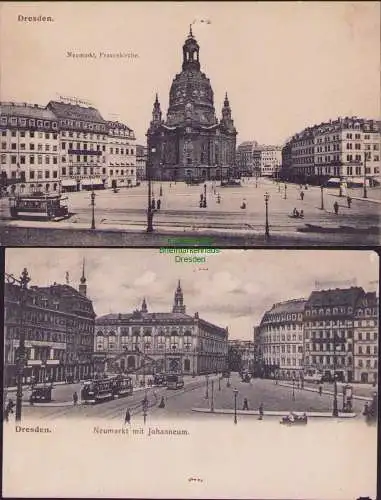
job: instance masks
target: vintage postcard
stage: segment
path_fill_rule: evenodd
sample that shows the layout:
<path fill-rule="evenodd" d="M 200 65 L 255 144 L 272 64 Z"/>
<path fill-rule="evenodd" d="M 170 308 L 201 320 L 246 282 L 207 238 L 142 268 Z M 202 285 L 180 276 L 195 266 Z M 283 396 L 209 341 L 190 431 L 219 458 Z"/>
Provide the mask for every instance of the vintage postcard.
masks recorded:
<path fill-rule="evenodd" d="M 350 498 L 376 498 L 377 463 L 379 255 L 371 251 L 300 250 L 176 249 L 70 249 L 13 248 L 6 250 L 4 311 L 3 485 L 5 497 L 130 498 L 233 498 L 346 500 Z"/>
<path fill-rule="evenodd" d="M 199 246 L 202 237 L 213 247 L 376 245 L 380 243 L 381 166 L 380 157 L 380 3 L 374 2 L 100 2 L 1 2 L 0 203 L 0 244 L 7 246 L 164 246 L 181 235 L 188 237 L 185 246 Z"/>

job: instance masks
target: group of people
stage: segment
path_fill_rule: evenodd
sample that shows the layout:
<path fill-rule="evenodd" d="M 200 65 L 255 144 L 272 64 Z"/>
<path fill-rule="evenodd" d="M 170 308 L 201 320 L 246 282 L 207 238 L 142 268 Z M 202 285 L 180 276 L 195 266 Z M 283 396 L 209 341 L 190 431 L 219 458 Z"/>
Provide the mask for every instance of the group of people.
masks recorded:
<path fill-rule="evenodd" d="M 14 413 L 14 408 L 15 404 L 12 399 L 9 399 L 7 404 L 4 410 L 4 420 L 7 421 L 9 420 L 9 416 Z"/>
<path fill-rule="evenodd" d="M 125 415 L 124 423 L 126 424 L 130 424 L 131 422 L 131 412 L 129 408 L 127 408 Z M 158 406 L 158 408 L 165 408 L 165 399 L 163 395 Z M 148 406 L 148 400 L 146 397 L 142 400 L 142 404 Z M 157 400 L 157 396 L 154 392 L 155 400 Z"/>
<path fill-rule="evenodd" d="M 304 218 L 304 211 L 302 210 L 299 211 L 295 208 L 294 208 L 292 213 L 292 217 L 297 218 Z"/>

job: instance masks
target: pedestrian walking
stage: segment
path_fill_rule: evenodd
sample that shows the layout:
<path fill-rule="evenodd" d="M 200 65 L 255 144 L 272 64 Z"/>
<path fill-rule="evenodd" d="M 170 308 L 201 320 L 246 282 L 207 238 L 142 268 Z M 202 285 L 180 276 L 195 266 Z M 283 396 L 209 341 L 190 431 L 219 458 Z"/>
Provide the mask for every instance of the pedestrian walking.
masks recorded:
<path fill-rule="evenodd" d="M 347 202 L 349 210 L 351 208 L 352 198 L 349 196 L 347 196 Z"/>
<path fill-rule="evenodd" d="M 301 191 L 300 196 L 301 200 L 303 201 L 304 197 L 304 193 L 305 192 Z"/>
<path fill-rule="evenodd" d="M 161 206 L 161 201 L 159 198 L 157 201 L 157 210 L 160 210 Z"/>
<path fill-rule="evenodd" d="M 155 210 L 156 205 L 155 198 L 152 198 L 151 207 L 152 210 Z"/>
<path fill-rule="evenodd" d="M 239 207 L 242 209 L 246 209 L 246 201 L 245 198 L 242 202 L 241 206 Z"/>
<path fill-rule="evenodd" d="M 200 201 L 202 204 L 204 196 L 202 192 L 200 195 Z"/>
<path fill-rule="evenodd" d="M 221 197 L 219 193 L 218 192 L 217 199 L 217 203 L 220 204 L 221 202 Z"/>
<path fill-rule="evenodd" d="M 158 407 L 161 408 L 165 408 L 165 403 L 164 396 L 162 396 L 161 399 L 160 403 Z"/>
<path fill-rule="evenodd" d="M 243 410 L 249 410 L 248 403 L 248 399 L 246 398 L 244 398 L 243 406 Z"/>
<path fill-rule="evenodd" d="M 323 388 L 321 384 L 319 386 L 319 396 L 322 396 L 322 390 Z"/>
<path fill-rule="evenodd" d="M 125 416 L 125 421 L 124 419 L 125 424 L 130 424 L 131 419 L 131 415 L 129 409 L 130 408 L 127 408 Z"/>
<path fill-rule="evenodd" d="M 73 402 L 74 406 L 76 406 L 78 402 L 78 396 L 77 392 L 74 392 L 73 395 Z"/>
<path fill-rule="evenodd" d="M 262 420 L 263 418 L 264 411 L 263 410 L 263 403 L 261 403 L 259 407 L 259 420 Z"/>
<path fill-rule="evenodd" d="M 339 207 L 338 203 L 337 202 L 336 200 L 333 206 L 335 214 L 338 215 Z"/>

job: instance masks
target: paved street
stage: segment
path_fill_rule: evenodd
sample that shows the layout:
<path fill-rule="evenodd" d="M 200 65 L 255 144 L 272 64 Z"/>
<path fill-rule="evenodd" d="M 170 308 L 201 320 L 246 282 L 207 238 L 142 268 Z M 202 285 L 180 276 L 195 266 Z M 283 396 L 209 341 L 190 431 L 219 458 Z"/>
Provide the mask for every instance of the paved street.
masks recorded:
<path fill-rule="evenodd" d="M 248 398 L 249 410 L 257 409 L 262 402 L 266 411 L 291 411 L 328 412 L 332 411 L 332 396 L 325 394 L 320 396 L 316 393 L 295 388 L 295 401 L 292 396 L 292 388 L 277 385 L 271 380 L 254 379 L 251 383 L 242 383 L 237 374 L 233 374 L 230 387 L 227 387 L 227 379 L 222 379 L 219 390 L 218 378 L 214 376 L 210 378 L 207 392 L 205 377 L 187 378 L 184 389 L 171 390 L 161 387 L 147 389 L 147 395 L 149 403 L 148 415 L 151 420 L 172 417 L 197 418 L 208 418 L 208 415 L 192 412 L 192 408 L 210 408 L 212 397 L 212 380 L 214 380 L 213 400 L 215 409 L 234 409 L 234 389 L 238 389 L 237 408 L 242 411 L 244 398 Z M 130 397 L 113 400 L 95 405 L 67 406 L 61 407 L 23 406 L 23 414 L 25 418 L 44 418 L 44 420 L 53 420 L 59 418 L 97 418 L 123 421 L 126 409 L 129 408 L 133 416 L 142 419 L 142 407 L 141 402 L 145 394 L 145 390 L 137 390 Z M 78 385 L 68 385 L 56 390 L 60 390 L 70 402 L 74 390 L 80 391 Z M 364 405 L 363 401 L 353 399 L 354 411 L 360 415 Z M 165 400 L 165 408 L 158 408 L 162 395 Z M 338 401 L 340 409 L 342 404 L 342 395 L 339 390 Z M 244 418 L 254 418 L 248 415 Z"/>
<path fill-rule="evenodd" d="M 350 245 L 357 240 L 359 244 L 370 244 L 379 242 L 380 210 L 380 188 L 368 189 L 368 200 L 354 198 L 362 196 L 362 189 L 352 190 L 353 201 L 351 209 L 347 208 L 346 198 L 338 198 L 338 188 L 324 189 L 324 210 L 321 210 L 321 193 L 318 187 L 310 187 L 305 193 L 304 200 L 300 200 L 300 186 L 291 184 L 287 184 L 286 199 L 284 184 L 277 184 L 268 179 L 260 179 L 256 188 L 255 180 L 244 181 L 241 187 L 216 187 L 216 192 L 221 194 L 221 203 L 217 204 L 217 199 L 212 182 L 207 182 L 207 208 L 199 209 L 199 201 L 203 186 L 188 186 L 184 183 L 162 183 L 163 192 L 161 210 L 156 212 L 154 218 L 154 227 L 157 232 L 176 231 L 182 234 L 196 232 L 211 234 L 215 232 L 228 235 L 233 234 L 243 237 L 250 235 L 263 235 L 265 223 L 265 211 L 264 192 L 270 193 L 269 208 L 270 233 L 275 236 L 295 235 L 301 240 L 295 244 L 303 244 L 303 239 L 316 238 L 316 233 L 325 243 L 339 243 L 348 237 Z M 144 231 L 146 226 L 147 187 L 144 183 L 140 187 L 128 189 L 122 189 L 116 194 L 112 190 L 96 191 L 95 220 L 98 231 Z M 59 222 L 21 221 L 9 220 L 7 200 L 3 198 L 0 203 L 0 217 L 7 228 L 46 228 L 85 229 L 90 227 L 91 219 L 90 192 L 83 191 L 74 193 L 68 193 L 71 218 Z M 304 219 L 297 219 L 290 217 L 294 208 L 304 211 Z M 156 182 L 153 187 L 154 197 L 159 197 L 160 184 Z M 333 205 L 336 200 L 339 204 L 339 215 L 333 214 Z M 7 242 L 7 234 L 3 226 L 3 244 Z M 246 203 L 246 210 L 239 209 L 243 199 Z"/>

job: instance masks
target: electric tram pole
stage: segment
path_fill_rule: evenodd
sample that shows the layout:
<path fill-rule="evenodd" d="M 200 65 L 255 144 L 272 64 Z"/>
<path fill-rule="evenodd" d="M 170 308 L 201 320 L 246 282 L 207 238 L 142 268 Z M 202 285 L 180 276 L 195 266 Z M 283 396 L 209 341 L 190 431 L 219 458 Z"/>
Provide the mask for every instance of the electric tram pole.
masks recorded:
<path fill-rule="evenodd" d="M 28 284 L 31 279 L 26 268 L 24 268 L 19 279 L 16 278 L 12 275 L 6 274 L 7 282 L 11 284 L 18 284 L 20 293 L 19 300 L 19 345 L 16 350 L 16 384 L 17 388 L 16 393 L 16 407 L 15 420 L 19 422 L 22 416 L 22 398 L 23 394 L 22 389 L 24 372 L 24 368 L 26 363 L 27 355 L 25 347 L 24 313 L 24 310 L 27 299 Z"/>

